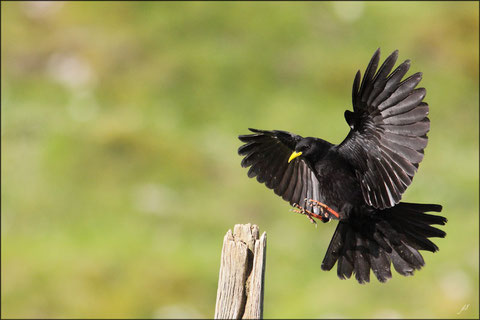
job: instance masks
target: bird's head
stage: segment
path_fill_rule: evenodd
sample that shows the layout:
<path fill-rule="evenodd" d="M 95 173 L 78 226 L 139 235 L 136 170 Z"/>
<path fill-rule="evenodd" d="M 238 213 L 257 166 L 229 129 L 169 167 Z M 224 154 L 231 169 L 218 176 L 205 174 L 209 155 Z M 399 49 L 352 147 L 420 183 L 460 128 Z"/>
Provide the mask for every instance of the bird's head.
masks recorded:
<path fill-rule="evenodd" d="M 331 146 L 331 144 L 321 139 L 309 137 L 307 137 L 300 140 L 295 147 L 295 151 L 291 155 L 288 161 L 290 163 L 294 159 L 300 156 L 313 163 L 323 158 Z"/>

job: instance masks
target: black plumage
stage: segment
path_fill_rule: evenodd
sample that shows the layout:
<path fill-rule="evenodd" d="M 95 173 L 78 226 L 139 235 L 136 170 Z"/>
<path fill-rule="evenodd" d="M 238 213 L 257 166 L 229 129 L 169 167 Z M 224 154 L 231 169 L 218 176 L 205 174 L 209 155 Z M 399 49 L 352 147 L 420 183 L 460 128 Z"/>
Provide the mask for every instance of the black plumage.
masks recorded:
<path fill-rule="evenodd" d="M 379 48 L 374 54 L 361 81 L 360 70 L 355 76 L 352 93 L 353 111 L 345 111 L 345 118 L 351 129 L 344 141 L 335 145 L 321 139 L 309 137 L 305 138 L 285 131 L 248 129 L 254 134 L 238 136 L 244 144 L 237 151 L 244 157 L 241 163 L 242 167 L 249 167 L 248 176 L 254 177 L 311 219 L 315 217 L 326 221 L 337 219 L 339 223 L 328 248 L 321 268 L 328 271 L 337 263 L 337 275 L 344 280 L 353 274 L 360 283 L 369 282 L 371 270 L 381 283 L 391 278 L 391 263 L 401 275 L 410 275 L 426 263 L 418 250 L 438 251 L 438 247 L 428 237 L 445 237 L 445 233 L 431 225 L 443 225 L 448 221 L 444 217 L 424 212 L 441 212 L 442 206 L 433 204 L 417 204 L 400 202 L 402 195 L 410 184 L 424 155 L 424 150 L 428 142 L 427 134 L 430 128 L 428 103 L 423 102 L 426 92 L 425 88 L 416 88 L 422 77 L 422 73 L 416 73 L 402 81 L 410 66 L 410 60 L 405 61 L 392 71 L 398 56 L 398 51 L 393 52 L 377 70 L 380 58 Z"/>

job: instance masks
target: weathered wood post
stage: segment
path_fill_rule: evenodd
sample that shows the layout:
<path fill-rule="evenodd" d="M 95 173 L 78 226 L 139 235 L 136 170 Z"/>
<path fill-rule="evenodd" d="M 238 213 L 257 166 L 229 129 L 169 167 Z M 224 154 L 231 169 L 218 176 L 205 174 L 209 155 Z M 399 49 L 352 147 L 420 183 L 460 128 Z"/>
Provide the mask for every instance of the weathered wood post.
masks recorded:
<path fill-rule="evenodd" d="M 230 229 L 225 236 L 221 256 L 221 260 L 215 312 L 215 319 L 259 319 L 263 317 L 264 277 L 265 272 L 266 250 L 266 235 L 265 231 L 259 239 L 259 226 L 249 224 L 243 225 L 235 225 L 233 233 Z"/>

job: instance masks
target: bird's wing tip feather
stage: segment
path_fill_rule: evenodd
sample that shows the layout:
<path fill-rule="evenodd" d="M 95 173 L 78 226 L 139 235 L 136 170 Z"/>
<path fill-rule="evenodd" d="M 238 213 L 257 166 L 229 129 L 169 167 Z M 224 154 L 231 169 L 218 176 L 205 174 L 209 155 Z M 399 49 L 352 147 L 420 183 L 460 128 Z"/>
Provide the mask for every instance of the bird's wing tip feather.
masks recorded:
<path fill-rule="evenodd" d="M 395 50 L 391 53 L 389 57 L 390 59 L 394 59 L 396 61 L 398 58 L 399 50 L 397 49 Z"/>

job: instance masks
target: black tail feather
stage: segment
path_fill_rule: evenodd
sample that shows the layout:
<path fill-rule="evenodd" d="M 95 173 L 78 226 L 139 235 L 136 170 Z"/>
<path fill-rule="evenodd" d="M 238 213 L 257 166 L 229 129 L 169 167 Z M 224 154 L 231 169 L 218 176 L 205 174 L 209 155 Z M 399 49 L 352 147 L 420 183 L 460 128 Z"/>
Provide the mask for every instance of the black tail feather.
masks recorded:
<path fill-rule="evenodd" d="M 354 254 L 354 261 L 353 261 L 356 280 L 360 283 L 369 282 L 370 278 L 370 259 L 364 259 L 369 256 L 368 250 L 365 244 L 364 237 L 360 233 L 356 233 L 356 238 Z"/>
<path fill-rule="evenodd" d="M 337 274 L 341 279 L 350 278 L 352 274 L 353 270 L 353 251 L 355 247 L 355 237 L 353 229 L 346 227 L 345 230 L 345 241 L 340 255 L 338 259 Z M 322 267 L 323 269 L 323 262 Z M 332 266 L 333 268 L 333 263 Z"/>
<path fill-rule="evenodd" d="M 405 276 L 413 275 L 414 271 L 422 268 L 426 264 L 419 250 L 424 250 L 435 252 L 439 248 L 427 238 L 436 237 L 445 237 L 446 233 L 431 225 L 445 225 L 447 219 L 438 215 L 425 214 L 426 211 L 441 212 L 441 205 L 429 204 L 399 203 L 394 207 L 378 211 L 372 214 L 362 214 L 352 215 L 347 219 L 340 222 L 331 241 L 322 264 L 322 270 L 331 270 L 337 261 L 337 274 L 342 279 L 350 278 L 353 273 L 359 283 L 370 282 L 370 269 L 380 282 L 385 282 L 392 277 L 391 270 L 391 263 L 398 273 Z"/>
<path fill-rule="evenodd" d="M 326 250 L 331 253 L 323 259 L 322 266 L 325 270 L 330 270 L 335 264 L 337 260 L 342 253 L 342 249 L 344 248 L 345 239 L 346 235 L 346 230 L 347 226 L 344 224 L 339 224 L 333 236 L 328 249 Z"/>
<path fill-rule="evenodd" d="M 377 245 L 376 241 L 369 240 L 370 261 L 372 270 L 374 274 L 380 282 L 385 282 L 392 277 L 390 269 L 390 262 L 389 258 L 387 254 L 383 248 Z"/>

